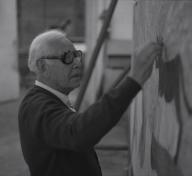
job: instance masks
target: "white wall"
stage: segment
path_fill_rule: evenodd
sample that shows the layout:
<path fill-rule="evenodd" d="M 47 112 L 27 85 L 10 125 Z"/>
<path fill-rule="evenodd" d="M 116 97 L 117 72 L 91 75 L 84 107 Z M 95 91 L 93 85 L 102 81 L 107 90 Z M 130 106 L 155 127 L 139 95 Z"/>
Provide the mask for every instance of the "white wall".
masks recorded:
<path fill-rule="evenodd" d="M 87 0 L 86 3 L 86 37 L 87 51 L 87 55 L 85 64 L 87 67 L 92 53 L 92 52 L 97 40 L 102 25 L 102 21 L 100 18 L 103 11 L 107 9 L 111 1 L 112 0 Z M 133 9 L 134 1 L 132 0 L 119 0 L 112 18 L 111 24 L 109 29 L 110 31 L 110 40 L 128 40 L 132 39 L 133 16 Z M 104 73 L 104 60 L 106 56 L 105 43 L 104 46 L 101 51 L 95 68 L 84 100 L 84 107 L 94 102 L 96 97 L 95 96 L 100 84 L 101 79 Z"/>
<path fill-rule="evenodd" d="M 123 40 L 131 40 L 133 37 L 133 7 L 135 2 L 132 0 L 119 0 L 117 4 L 117 6 L 112 20 L 111 29 L 111 37 L 112 39 Z"/>
<path fill-rule="evenodd" d="M 0 0 L 0 102 L 3 101 L 13 99 L 18 97 L 19 93 L 19 79 L 17 65 L 17 17 L 16 0 Z"/>
<path fill-rule="evenodd" d="M 85 67 L 87 68 L 90 61 L 91 56 L 94 48 L 96 44 L 97 38 L 98 38 L 102 23 L 102 21 L 100 18 L 100 16 L 105 7 L 104 1 L 102 0 L 86 0 L 86 41 L 87 49 L 85 61 Z M 101 51 L 98 57 L 92 76 L 87 89 L 83 103 L 81 107 L 82 110 L 86 108 L 89 105 L 95 102 L 96 98 L 96 94 L 99 88 L 102 76 L 103 76 L 103 51 L 101 48 Z"/>

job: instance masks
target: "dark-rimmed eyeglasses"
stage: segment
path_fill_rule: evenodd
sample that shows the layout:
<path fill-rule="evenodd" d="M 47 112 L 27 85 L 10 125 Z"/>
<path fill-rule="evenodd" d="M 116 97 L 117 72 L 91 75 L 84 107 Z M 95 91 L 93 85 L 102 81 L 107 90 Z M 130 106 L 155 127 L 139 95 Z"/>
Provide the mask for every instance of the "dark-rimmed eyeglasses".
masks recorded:
<path fill-rule="evenodd" d="M 41 59 L 56 60 L 61 60 L 63 64 L 69 65 L 69 64 L 73 63 L 73 62 L 75 58 L 79 58 L 82 63 L 83 52 L 80 50 L 75 50 L 73 51 L 68 51 L 63 53 L 62 55 L 58 56 L 46 56 L 39 58 Z"/>

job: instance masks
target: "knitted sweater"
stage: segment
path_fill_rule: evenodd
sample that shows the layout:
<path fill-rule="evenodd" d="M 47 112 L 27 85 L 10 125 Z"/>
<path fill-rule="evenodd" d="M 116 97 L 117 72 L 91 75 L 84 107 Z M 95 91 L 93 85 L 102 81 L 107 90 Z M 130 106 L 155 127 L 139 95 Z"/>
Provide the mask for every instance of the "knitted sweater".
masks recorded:
<path fill-rule="evenodd" d="M 74 112 L 69 109 L 60 99 L 50 92 L 38 86 L 34 86 L 27 94 L 21 103 L 18 116 L 19 120 L 19 128 L 21 145 L 24 158 L 29 167 L 31 176 L 75 176 L 79 175 L 86 176 L 100 176 L 102 175 L 99 163 L 93 146 L 98 143 L 103 136 L 119 121 L 123 113 L 127 108 L 131 101 L 136 95 L 141 88 L 135 81 L 128 77 L 127 76 L 126 80 L 117 87 L 111 90 L 107 93 L 98 101 L 82 113 Z"/>

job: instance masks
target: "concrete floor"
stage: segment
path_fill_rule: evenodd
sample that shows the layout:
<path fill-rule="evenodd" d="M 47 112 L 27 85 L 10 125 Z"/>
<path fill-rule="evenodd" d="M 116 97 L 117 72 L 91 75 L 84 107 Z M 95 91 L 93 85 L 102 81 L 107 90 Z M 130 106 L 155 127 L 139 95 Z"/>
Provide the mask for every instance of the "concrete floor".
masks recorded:
<path fill-rule="evenodd" d="M 29 176 L 28 169 L 23 159 L 20 146 L 18 132 L 17 115 L 19 104 L 24 94 L 22 90 L 22 94 L 19 99 L 7 102 L 0 102 L 0 176 Z M 96 150 L 100 161 L 103 174 L 103 176 L 126 176 L 128 167 L 128 150 L 117 150 L 119 145 L 124 147 L 127 145 L 126 128 L 126 119 L 118 125 L 108 134 L 101 141 L 98 146 L 99 149 Z M 108 150 L 111 146 L 117 146 L 117 148 Z M 108 146 L 108 148 L 105 147 Z"/>

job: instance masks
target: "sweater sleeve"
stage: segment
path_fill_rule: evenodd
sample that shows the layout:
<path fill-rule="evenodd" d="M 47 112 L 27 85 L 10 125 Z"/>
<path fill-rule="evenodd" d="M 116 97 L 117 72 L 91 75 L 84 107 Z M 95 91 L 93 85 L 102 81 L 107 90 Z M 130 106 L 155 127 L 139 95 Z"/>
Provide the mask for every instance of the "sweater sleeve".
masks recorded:
<path fill-rule="evenodd" d="M 57 148 L 64 148 L 69 150 L 73 150 L 77 151 L 84 150 L 94 147 L 105 134 L 119 121 L 124 111 L 125 111 L 132 100 L 136 95 L 141 88 L 141 86 L 131 78 L 127 77 L 125 81 L 124 80 L 122 84 L 106 93 L 99 101 L 90 106 L 87 110 L 82 113 L 74 112 L 62 106 L 55 102 L 46 101 L 43 106 L 39 105 L 38 115 L 31 122 L 33 131 L 33 135 L 37 136 L 47 144 L 52 147 Z"/>

